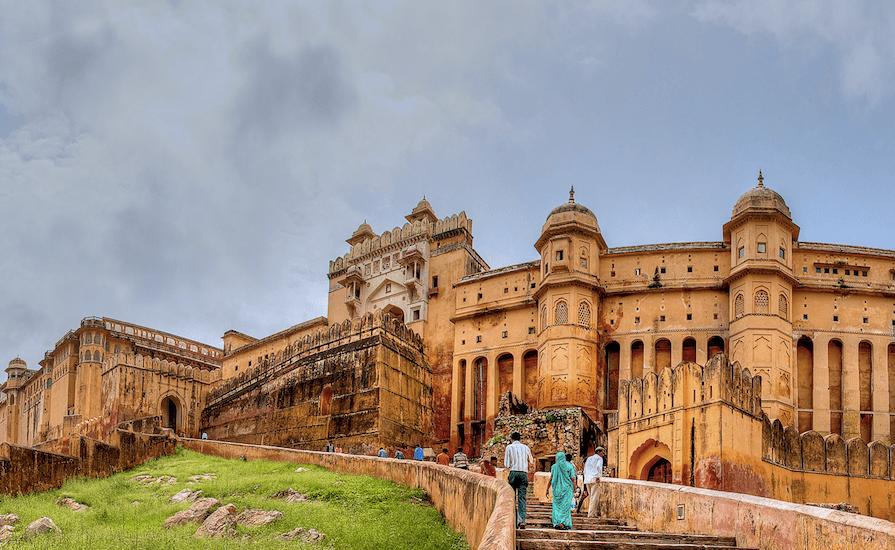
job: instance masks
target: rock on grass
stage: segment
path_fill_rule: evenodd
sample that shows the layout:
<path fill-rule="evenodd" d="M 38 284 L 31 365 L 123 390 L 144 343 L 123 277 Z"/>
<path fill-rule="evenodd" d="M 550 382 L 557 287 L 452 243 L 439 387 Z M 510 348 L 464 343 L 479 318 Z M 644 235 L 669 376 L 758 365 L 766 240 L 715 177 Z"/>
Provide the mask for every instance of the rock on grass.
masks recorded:
<path fill-rule="evenodd" d="M 202 492 L 201 490 L 193 492 L 189 489 L 184 489 L 171 497 L 170 502 L 175 503 L 190 501 L 195 501 L 199 496 Z"/>
<path fill-rule="evenodd" d="M 236 507 L 231 503 L 219 508 L 209 516 L 195 532 L 195 536 L 209 537 L 214 538 L 231 537 L 236 534 L 234 527 L 236 520 Z"/>
<path fill-rule="evenodd" d="M 295 539 L 300 539 L 309 542 L 319 542 L 325 539 L 325 535 L 314 529 L 306 529 L 302 527 L 298 527 L 288 532 L 282 534 L 277 537 L 278 540 L 288 541 Z"/>
<path fill-rule="evenodd" d="M 53 533 L 61 534 L 61 531 L 50 518 L 42 517 L 27 526 L 25 530 L 25 538 L 31 538 L 38 535 Z"/>
<path fill-rule="evenodd" d="M 20 517 L 17 514 L 12 513 L 8 514 L 0 514 L 0 527 L 5 526 L 12 526 L 20 521 Z"/>
<path fill-rule="evenodd" d="M 280 519 L 285 515 L 281 512 L 276 510 L 271 511 L 267 511 L 259 509 L 247 509 L 237 516 L 237 523 L 249 526 L 260 526 L 269 524 Z"/>
<path fill-rule="evenodd" d="M 220 502 L 214 498 L 203 498 L 198 500 L 186 510 L 180 511 L 165 520 L 164 527 L 168 528 L 179 525 L 185 525 L 189 523 L 202 523 L 207 517 L 211 509 L 220 505 Z"/>
<path fill-rule="evenodd" d="M 79 512 L 87 510 L 89 507 L 86 505 L 77 502 L 73 499 L 69 497 L 62 498 L 58 498 L 55 503 L 63 507 L 68 508 L 73 511 Z"/>

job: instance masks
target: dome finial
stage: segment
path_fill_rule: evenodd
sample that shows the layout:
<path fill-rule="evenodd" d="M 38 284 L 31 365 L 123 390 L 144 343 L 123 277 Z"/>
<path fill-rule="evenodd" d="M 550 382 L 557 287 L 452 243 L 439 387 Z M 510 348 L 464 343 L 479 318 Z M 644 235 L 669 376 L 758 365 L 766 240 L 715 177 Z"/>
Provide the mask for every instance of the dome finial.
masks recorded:
<path fill-rule="evenodd" d="M 571 186 L 570 193 L 569 203 L 574 203 L 574 186 Z"/>
<path fill-rule="evenodd" d="M 758 187 L 764 187 L 763 184 L 763 178 L 761 170 L 759 171 L 758 182 L 759 182 Z"/>

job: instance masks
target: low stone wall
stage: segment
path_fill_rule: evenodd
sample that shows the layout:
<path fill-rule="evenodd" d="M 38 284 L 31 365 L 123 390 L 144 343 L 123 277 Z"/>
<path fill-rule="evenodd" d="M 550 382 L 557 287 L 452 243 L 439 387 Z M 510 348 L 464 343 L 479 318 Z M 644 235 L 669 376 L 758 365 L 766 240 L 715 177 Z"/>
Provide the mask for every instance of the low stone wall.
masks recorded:
<path fill-rule="evenodd" d="M 383 459 L 376 457 L 319 452 L 207 440 L 184 439 L 182 443 L 184 447 L 204 454 L 232 459 L 243 457 L 250 460 L 282 461 L 318 465 L 336 472 L 355 475 L 368 475 L 378 478 L 387 479 L 406 486 L 422 488 L 453 529 L 465 535 L 471 547 L 480 550 L 515 550 L 515 499 L 513 490 L 505 483 L 496 479 L 427 462 L 408 460 Z"/>
<path fill-rule="evenodd" d="M 45 490 L 61 486 L 64 481 L 80 473 L 80 462 L 76 457 L 14 445 L 3 442 L 0 446 L 0 493 L 13 495 Z"/>
<path fill-rule="evenodd" d="M 631 519 L 642 531 L 715 535 L 736 537 L 737 545 L 768 550 L 874 550 L 895 548 L 895 524 L 879 519 L 806 505 L 794 504 L 760 497 L 668 484 L 610 478 L 604 478 L 600 485 L 600 513 L 605 516 Z M 677 519 L 679 505 L 683 506 L 684 519 Z"/>

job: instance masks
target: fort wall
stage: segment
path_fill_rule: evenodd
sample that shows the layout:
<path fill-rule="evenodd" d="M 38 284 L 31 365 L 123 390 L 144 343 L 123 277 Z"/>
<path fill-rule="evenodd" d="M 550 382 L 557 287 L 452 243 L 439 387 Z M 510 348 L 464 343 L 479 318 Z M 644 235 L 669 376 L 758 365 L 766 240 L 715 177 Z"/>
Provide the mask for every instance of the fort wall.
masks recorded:
<path fill-rule="evenodd" d="M 209 393 L 201 421 L 201 430 L 212 439 L 236 442 L 322 449 L 330 441 L 354 454 L 376 453 L 380 446 L 406 448 L 426 441 L 431 437 L 433 426 L 432 395 L 432 371 L 425 359 L 421 338 L 395 319 L 380 313 L 333 325 L 326 331 L 305 338 L 259 365 L 223 382 Z"/>

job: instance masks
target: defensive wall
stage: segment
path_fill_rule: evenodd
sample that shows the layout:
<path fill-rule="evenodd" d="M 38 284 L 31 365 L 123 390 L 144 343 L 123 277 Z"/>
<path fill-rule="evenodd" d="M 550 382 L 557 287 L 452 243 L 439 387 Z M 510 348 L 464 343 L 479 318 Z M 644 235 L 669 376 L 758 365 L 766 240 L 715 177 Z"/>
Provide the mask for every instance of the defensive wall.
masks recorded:
<path fill-rule="evenodd" d="M 111 442 L 107 443 L 81 435 L 71 436 L 69 443 L 70 454 L 63 454 L 46 450 L 4 443 L 0 444 L 0 493 L 11 495 L 25 494 L 60 487 L 66 481 L 74 477 L 102 477 L 126 470 L 149 460 L 174 453 L 176 442 L 170 430 L 158 429 L 158 421 L 147 419 L 134 424 L 123 424 L 111 436 Z"/>
<path fill-rule="evenodd" d="M 227 381 L 209 392 L 201 420 L 201 430 L 211 439 L 246 443 L 321 449 L 330 441 L 350 452 L 358 454 L 375 453 L 380 446 L 405 449 L 426 442 L 433 432 L 432 389 L 432 371 L 425 358 L 422 339 L 396 319 L 381 312 L 330 326 L 328 330 L 305 338 L 258 365 Z"/>
<path fill-rule="evenodd" d="M 620 384 L 619 411 L 616 423 L 610 426 L 609 464 L 617 468 L 619 478 L 647 480 L 656 464 L 664 460 L 670 464 L 672 475 L 668 481 L 675 484 L 768 497 L 794 503 L 822 503 L 845 502 L 857 506 L 863 514 L 891 520 L 895 519 L 895 505 L 892 463 L 895 458 L 895 447 L 876 441 L 869 444 L 857 437 L 846 441 L 836 434 L 824 436 L 811 430 L 800 435 L 793 427 L 783 427 L 779 420 L 770 421 L 761 409 L 762 379 L 728 360 L 724 354 L 717 354 L 703 367 L 689 362 Z"/>
<path fill-rule="evenodd" d="M 370 476 L 393 481 L 399 484 L 425 490 L 434 507 L 440 511 L 450 527 L 465 536 L 471 548 L 482 550 L 515 550 L 515 495 L 509 485 L 497 479 L 429 462 L 393 459 L 281 448 L 206 440 L 186 439 L 182 443 L 185 448 L 209 455 L 232 459 L 266 460 L 318 465 L 339 473 Z"/>

